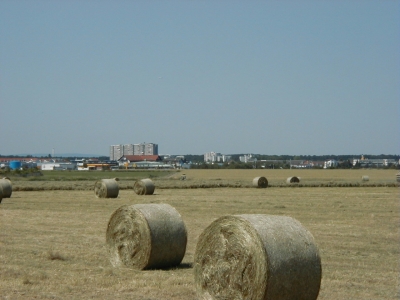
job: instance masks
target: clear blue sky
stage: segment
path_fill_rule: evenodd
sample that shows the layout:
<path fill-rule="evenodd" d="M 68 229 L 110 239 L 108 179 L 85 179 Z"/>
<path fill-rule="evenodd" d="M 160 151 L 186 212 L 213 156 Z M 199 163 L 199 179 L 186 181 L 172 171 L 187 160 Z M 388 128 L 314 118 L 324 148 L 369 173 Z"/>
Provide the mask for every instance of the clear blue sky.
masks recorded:
<path fill-rule="evenodd" d="M 0 6 L 0 155 L 27 153 L 82 153 L 108 155 L 110 144 L 158 143 L 160 154 L 201 154 L 212 151 L 228 154 L 250 153 L 284 155 L 399 154 L 400 72 L 400 1 L 70 1 L 15 1 L 1 0 Z"/>

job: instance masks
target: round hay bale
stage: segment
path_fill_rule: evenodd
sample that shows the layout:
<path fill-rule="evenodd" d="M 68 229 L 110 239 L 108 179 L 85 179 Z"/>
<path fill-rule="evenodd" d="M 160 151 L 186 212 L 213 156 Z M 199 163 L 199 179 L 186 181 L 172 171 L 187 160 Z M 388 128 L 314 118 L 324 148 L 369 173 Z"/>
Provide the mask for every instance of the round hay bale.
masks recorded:
<path fill-rule="evenodd" d="M 238 215 L 221 217 L 209 225 L 200 236 L 196 248 L 194 259 L 194 270 L 196 291 L 199 299 L 258 299 L 262 300 L 279 299 L 317 299 L 319 292 L 321 280 L 321 262 L 317 246 L 315 245 L 313 236 L 295 219 L 284 216 L 256 215 Z"/>
<path fill-rule="evenodd" d="M 154 193 L 155 187 L 155 186 L 152 180 L 150 179 L 141 179 L 143 180 L 136 181 L 133 188 L 136 194 L 139 195 L 151 195 Z"/>
<path fill-rule="evenodd" d="M 268 180 L 264 177 L 257 177 L 253 179 L 253 186 L 259 188 L 267 188 L 268 184 Z"/>
<path fill-rule="evenodd" d="M 363 176 L 362 177 L 362 181 L 364 182 L 369 181 L 369 176 L 365 175 Z"/>
<path fill-rule="evenodd" d="M 286 182 L 290 184 L 291 183 L 298 183 L 300 182 L 300 178 L 298 177 L 288 177 L 286 181 Z"/>
<path fill-rule="evenodd" d="M 400 182 L 400 172 L 396 174 L 396 181 L 399 182 Z"/>
<path fill-rule="evenodd" d="M 97 198 L 117 198 L 119 193 L 119 187 L 117 181 L 120 179 L 116 178 L 113 178 L 115 179 L 103 179 L 99 181 L 96 182 L 95 185 L 94 191 Z"/>
<path fill-rule="evenodd" d="M 10 178 L 6 177 L 0 179 L 0 185 L 2 190 L 2 194 L 3 194 L 2 198 L 10 198 L 12 193 L 12 184 Z"/>
<path fill-rule="evenodd" d="M 179 213 L 171 206 L 167 204 L 137 204 L 122 206 L 113 213 L 109 221 L 106 234 L 106 243 L 110 257 L 110 261 L 113 266 L 119 266 L 124 265 L 131 268 L 140 269 L 166 268 L 179 265 L 185 255 L 187 240 L 187 233 L 185 225 Z"/>

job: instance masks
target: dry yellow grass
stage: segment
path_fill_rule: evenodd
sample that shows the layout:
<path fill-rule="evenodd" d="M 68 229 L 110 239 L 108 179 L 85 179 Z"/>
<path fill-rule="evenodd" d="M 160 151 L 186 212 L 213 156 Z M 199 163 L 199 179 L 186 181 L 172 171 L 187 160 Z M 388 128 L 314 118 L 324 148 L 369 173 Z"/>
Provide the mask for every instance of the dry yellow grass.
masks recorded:
<path fill-rule="evenodd" d="M 320 250 L 322 265 L 322 281 L 319 299 L 396 299 L 400 298 L 399 287 L 399 205 L 398 188 L 393 187 L 321 188 L 271 188 L 263 189 L 245 188 L 181 189 L 156 189 L 155 195 L 139 196 L 130 189 L 121 190 L 117 199 L 101 199 L 95 197 L 91 181 L 92 190 L 78 190 L 14 191 L 11 198 L 3 199 L 0 208 L 0 299 L 195 299 L 194 278 L 192 266 L 195 248 L 200 233 L 213 221 L 222 215 L 233 214 L 269 214 L 290 216 L 300 221 L 313 235 Z M 167 203 L 175 207 L 182 216 L 188 231 L 187 251 L 180 267 L 167 270 L 138 271 L 125 268 L 113 268 L 110 263 L 105 243 L 106 226 L 111 215 L 119 206 L 139 203 Z M 184 170 L 188 180 L 199 181 L 219 180 L 224 181 L 251 180 L 257 176 L 265 176 L 269 181 L 280 180 L 285 181 L 288 176 L 298 176 L 305 180 L 326 180 L 361 181 L 361 175 L 369 175 L 370 182 L 395 180 L 395 172 L 377 170 L 350 170 L 346 172 L 331 170 L 261 170 L 238 171 L 220 170 Z M 13 179 L 13 187 L 21 184 Z M 40 185 L 44 182 L 29 182 Z"/>

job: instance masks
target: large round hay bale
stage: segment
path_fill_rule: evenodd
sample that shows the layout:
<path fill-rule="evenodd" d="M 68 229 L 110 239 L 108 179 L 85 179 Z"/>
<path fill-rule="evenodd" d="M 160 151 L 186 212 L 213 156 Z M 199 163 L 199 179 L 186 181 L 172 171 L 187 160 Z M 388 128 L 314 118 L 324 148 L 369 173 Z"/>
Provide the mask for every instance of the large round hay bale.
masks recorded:
<path fill-rule="evenodd" d="M 12 184 L 10 178 L 6 177 L 0 179 L 0 185 L 2 190 L 2 194 L 3 194 L 2 198 L 10 198 L 12 193 Z"/>
<path fill-rule="evenodd" d="M 185 255 L 187 240 L 187 233 L 185 225 L 179 213 L 171 206 L 167 204 L 136 204 L 122 206 L 113 213 L 109 221 L 106 234 L 106 243 L 110 257 L 110 261 L 113 266 L 119 266 L 124 265 L 132 268 L 139 269 L 166 268 L 179 265 Z"/>
<path fill-rule="evenodd" d="M 135 182 L 133 189 L 137 195 L 151 195 L 154 193 L 155 187 L 155 186 L 152 180 L 150 179 L 143 179 Z"/>
<path fill-rule="evenodd" d="M 259 188 L 267 188 L 268 184 L 268 179 L 267 181 L 266 177 L 257 177 L 253 179 L 253 186 Z"/>
<path fill-rule="evenodd" d="M 196 248 L 194 259 L 194 270 L 196 291 L 199 299 L 258 299 L 262 300 L 279 299 L 317 299 L 319 292 L 321 280 L 321 262 L 318 250 L 311 233 L 304 228 L 297 220 L 284 216 L 259 215 L 238 215 L 221 217 L 209 225 L 200 236 Z"/>
<path fill-rule="evenodd" d="M 397 173 L 396 176 L 396 181 L 399 182 L 400 182 L 400 173 Z"/>
<path fill-rule="evenodd" d="M 96 182 L 95 185 L 94 191 L 97 198 L 117 198 L 119 193 L 119 187 L 117 181 L 120 179 L 116 178 L 113 178 L 115 179 L 103 179 L 99 181 Z"/>
<path fill-rule="evenodd" d="M 300 182 L 300 178 L 299 177 L 295 177 L 296 176 L 292 177 L 288 177 L 286 181 L 288 184 L 294 183 L 298 183 Z"/>
<path fill-rule="evenodd" d="M 365 175 L 363 175 L 361 179 L 362 179 L 363 182 L 369 181 L 369 176 Z"/>

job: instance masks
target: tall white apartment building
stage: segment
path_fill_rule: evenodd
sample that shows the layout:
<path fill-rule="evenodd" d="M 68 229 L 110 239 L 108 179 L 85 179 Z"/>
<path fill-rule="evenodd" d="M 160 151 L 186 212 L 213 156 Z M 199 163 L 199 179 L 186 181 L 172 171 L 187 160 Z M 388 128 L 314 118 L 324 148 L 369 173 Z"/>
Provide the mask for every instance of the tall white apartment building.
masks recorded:
<path fill-rule="evenodd" d="M 110 148 L 110 160 L 117 160 L 121 158 L 122 156 L 127 155 L 133 155 L 133 148 L 134 150 L 133 144 L 122 144 L 118 145 L 111 145 Z"/>
<path fill-rule="evenodd" d="M 149 143 L 144 143 L 140 144 L 127 144 L 111 145 L 110 148 L 110 160 L 119 160 L 122 156 L 127 155 L 158 155 L 158 146 L 157 144 Z"/>
<path fill-rule="evenodd" d="M 133 149 L 134 155 L 158 155 L 158 145 L 153 143 L 142 143 L 140 144 L 134 144 L 134 151 Z"/>

